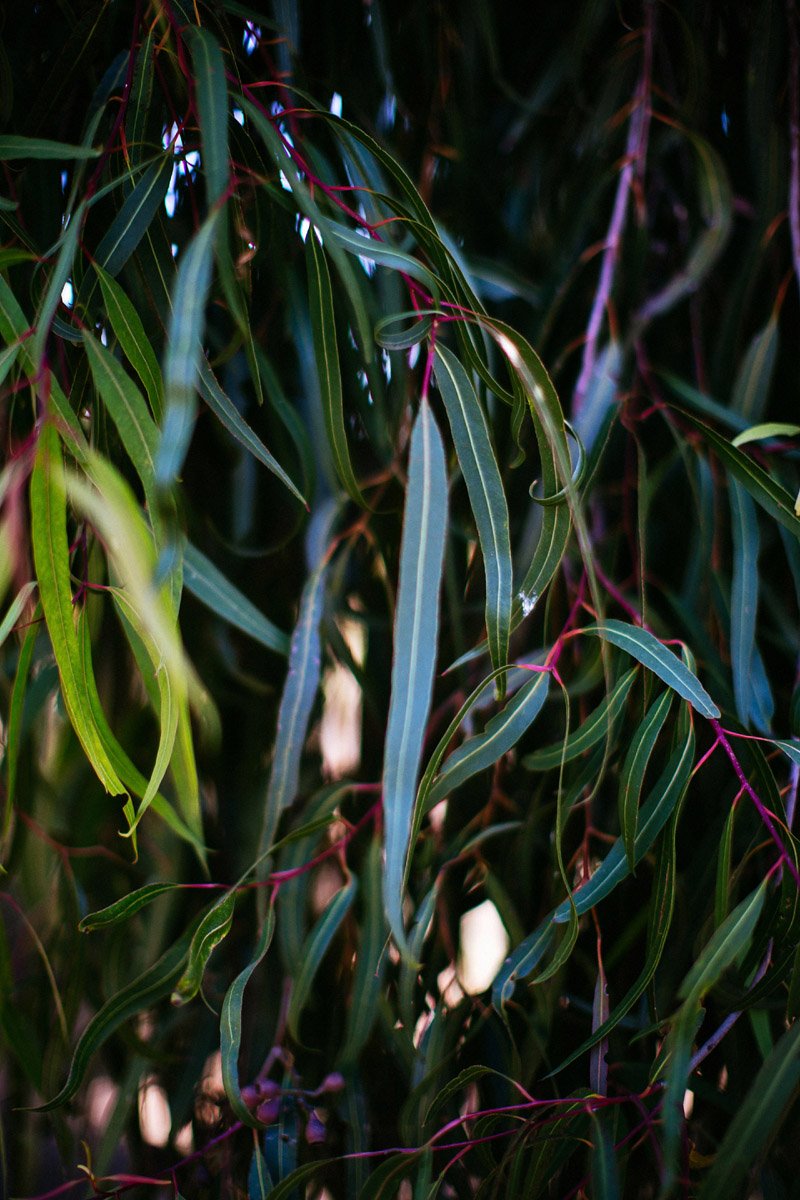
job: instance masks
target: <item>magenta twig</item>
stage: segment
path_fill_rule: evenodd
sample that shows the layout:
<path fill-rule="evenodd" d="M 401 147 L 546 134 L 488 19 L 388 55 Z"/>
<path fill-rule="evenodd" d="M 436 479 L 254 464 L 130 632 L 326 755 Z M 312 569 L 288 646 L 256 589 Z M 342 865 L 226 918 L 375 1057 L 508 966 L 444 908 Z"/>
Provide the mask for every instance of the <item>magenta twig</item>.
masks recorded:
<path fill-rule="evenodd" d="M 600 275 L 591 310 L 585 339 L 581 369 L 573 397 L 573 417 L 577 417 L 582 409 L 596 364 L 599 340 L 605 312 L 612 292 L 615 270 L 627 218 L 628 198 L 635 178 L 640 179 L 643 175 L 649 125 L 649 95 L 651 83 L 654 6 L 648 1 L 645 5 L 645 17 L 642 71 L 633 102 L 627 141 L 602 257 Z"/>
<path fill-rule="evenodd" d="M 709 722 L 714 730 L 719 743 L 723 748 L 743 789 L 751 799 L 768 833 L 780 852 L 780 860 L 785 861 L 798 887 L 800 888 L 800 877 L 797 867 L 788 855 L 775 826 L 772 816 L 747 779 L 743 769 L 724 731 L 720 721 L 712 718 Z"/>

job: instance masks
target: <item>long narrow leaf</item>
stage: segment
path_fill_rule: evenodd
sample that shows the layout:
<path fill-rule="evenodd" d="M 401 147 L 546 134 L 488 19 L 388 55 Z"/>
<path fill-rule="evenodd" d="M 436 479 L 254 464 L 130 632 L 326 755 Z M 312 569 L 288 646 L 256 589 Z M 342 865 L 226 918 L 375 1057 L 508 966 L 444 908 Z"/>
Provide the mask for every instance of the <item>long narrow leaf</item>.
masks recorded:
<path fill-rule="evenodd" d="M 160 487 L 169 487 L 181 470 L 191 437 L 197 406 L 195 390 L 199 375 L 202 356 L 202 336 L 205 325 L 205 307 L 211 280 L 214 246 L 219 214 L 218 210 L 212 210 L 185 251 L 180 264 L 173 296 L 164 368 L 165 386 L 165 405 L 164 422 L 156 462 L 156 478 Z"/>
<path fill-rule="evenodd" d="M 212 562 L 195 547 L 187 543 L 183 551 L 184 586 L 205 605 L 225 621 L 276 653 L 285 655 L 289 652 L 290 638 L 270 621 L 216 568 Z"/>
<path fill-rule="evenodd" d="M 486 420 L 468 376 L 456 357 L 445 347 L 437 345 L 435 375 L 446 409 L 460 466 L 466 483 L 481 545 L 486 581 L 486 623 L 492 666 L 497 669 L 508 661 L 513 581 L 508 510 L 505 495 Z M 504 691 L 504 680 L 501 676 L 498 692 Z"/>
<path fill-rule="evenodd" d="M 244 991 L 253 973 L 265 956 L 271 944 L 275 926 L 275 907 L 272 903 L 268 909 L 253 956 L 247 966 L 243 969 L 230 986 L 223 1002 L 220 1019 L 220 1042 L 222 1078 L 226 1096 L 235 1116 L 247 1126 L 259 1127 L 259 1123 L 245 1103 L 240 1089 L 238 1063 L 241 1040 L 241 1014 Z"/>
<path fill-rule="evenodd" d="M 432 806 L 481 770 L 491 766 L 514 746 L 540 713 L 547 697 L 550 679 L 549 673 L 543 672 L 533 675 L 506 704 L 505 708 L 488 722 L 484 732 L 469 739 L 446 760 L 443 770 L 431 787 L 427 803 Z"/>
<path fill-rule="evenodd" d="M 583 632 L 595 635 L 625 651 L 653 672 L 665 683 L 691 704 L 702 715 L 711 719 L 719 718 L 720 710 L 694 675 L 676 655 L 647 630 L 621 621 L 611 619 L 586 628 Z"/>
<path fill-rule="evenodd" d="M 88 698 L 83 690 L 79 646 L 75 627 L 70 576 L 69 548 L 66 524 L 66 495 L 61 447 L 57 431 L 47 422 L 40 431 L 35 464 L 31 480 L 32 543 L 42 605 L 58 668 L 65 708 L 75 731 L 99 779 L 107 791 L 115 795 L 125 794 L 125 789 L 112 766 L 93 718 Z"/>
<path fill-rule="evenodd" d="M 447 482 L 442 441 L 426 399 L 422 401 L 412 434 L 401 552 L 399 585 L 395 621 L 391 695 L 384 754 L 383 785 L 386 863 L 384 901 L 391 930 L 399 945 L 405 948 L 402 902 L 414 802 L 432 690 L 439 622 L 439 598 L 447 517 Z"/>
<path fill-rule="evenodd" d="M 319 378 L 325 426 L 336 471 L 340 482 L 350 497 L 362 507 L 366 506 L 354 473 L 349 451 L 344 421 L 341 375 L 340 371 L 332 290 L 325 256 L 313 231 L 306 237 L 306 254 L 309 288 L 309 305 L 317 371 Z"/>

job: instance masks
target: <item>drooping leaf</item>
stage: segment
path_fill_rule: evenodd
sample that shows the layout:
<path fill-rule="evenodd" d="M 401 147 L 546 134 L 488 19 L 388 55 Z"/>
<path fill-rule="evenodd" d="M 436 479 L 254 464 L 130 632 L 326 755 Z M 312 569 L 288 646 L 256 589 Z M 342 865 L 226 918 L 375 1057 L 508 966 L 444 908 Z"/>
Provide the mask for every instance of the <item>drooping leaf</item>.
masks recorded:
<path fill-rule="evenodd" d="M 252 959 L 235 979 L 226 993 L 220 1016 L 220 1042 L 222 1078 L 226 1096 L 235 1116 L 246 1125 L 258 1128 L 260 1124 L 245 1103 L 240 1088 L 238 1063 L 242 1032 L 241 1025 L 241 1014 L 244 991 L 252 975 L 265 956 L 270 946 L 275 928 L 275 905 L 270 903 Z"/>
<path fill-rule="evenodd" d="M 118 213 L 108 227 L 95 252 L 97 265 L 111 277 L 116 277 L 138 246 L 162 204 L 168 188 L 173 166 L 172 155 L 161 155 L 146 168 L 124 201 Z"/>
<path fill-rule="evenodd" d="M 34 559 L 43 611 L 58 667 L 65 708 L 78 738 L 101 783 L 111 795 L 123 795 L 126 790 L 113 768 L 94 720 L 88 698 L 83 689 L 79 646 L 75 627 L 70 576 L 70 557 L 66 517 L 66 493 L 61 445 L 56 429 L 48 422 L 40 430 L 30 494 Z"/>
<path fill-rule="evenodd" d="M 335 894 L 328 903 L 310 932 L 305 944 L 299 972 L 295 978 L 287 1013 L 287 1027 L 294 1038 L 299 1041 L 299 1026 L 300 1018 L 310 996 L 313 983 L 325 954 L 351 907 L 357 891 L 357 878 L 353 875 Z"/>
<path fill-rule="evenodd" d="M 105 307 L 111 328 L 128 360 L 138 375 L 147 393 L 152 414 L 156 421 L 161 420 L 163 404 L 163 381 L 156 356 L 147 337 L 140 317 L 134 306 L 117 281 L 113 279 L 95 263 L 94 269 L 98 277 Z"/>
<path fill-rule="evenodd" d="M 277 461 L 245 421 L 232 402 L 219 385 L 206 359 L 202 357 L 199 368 L 199 388 L 205 402 L 233 437 L 280 479 L 289 490 L 307 507 L 307 501 Z"/>
<path fill-rule="evenodd" d="M 8 134 L 0 135 L 0 161 L 19 159 L 44 160 L 63 160 L 92 159 L 100 156 L 101 150 L 92 147 L 71 145 L 47 139 L 34 138 Z"/>
<path fill-rule="evenodd" d="M 384 901 L 391 930 L 399 945 L 406 947 L 402 915 L 402 899 L 414 804 L 424 736 L 431 699 L 439 623 L 439 597 L 447 517 L 447 483 L 442 442 L 427 400 L 423 400 L 412 432 L 407 494 L 404 516 L 399 583 L 395 621 L 391 695 L 384 751 L 383 788 L 386 864 L 384 883 Z"/>
<path fill-rule="evenodd" d="M 191 52 L 201 137 L 201 160 L 206 183 L 206 194 L 209 208 L 215 206 L 224 196 L 228 187 L 229 161 L 227 126 L 228 120 L 228 101 L 224 59 L 219 44 L 213 34 L 205 27 L 191 25 L 183 33 Z"/>
<path fill-rule="evenodd" d="M 760 534 L 754 502 L 742 485 L 732 478 L 730 486 L 731 523 L 733 547 L 733 568 L 731 586 L 731 662 L 737 713 L 744 727 L 753 726 L 761 733 L 769 733 L 774 704 L 762 659 L 755 640 L 758 599 L 758 562 L 760 547 Z"/>
<path fill-rule="evenodd" d="M 720 710 L 694 675 L 678 656 L 647 630 L 622 621 L 610 619 L 586 628 L 583 632 L 595 635 L 623 650 L 652 671 L 665 683 L 691 704 L 702 715 L 711 719 L 719 718 Z"/>
<path fill-rule="evenodd" d="M 183 555 L 183 583 L 188 591 L 225 621 L 278 654 L 289 654 L 289 635 L 276 628 L 253 603 L 218 570 L 211 561 L 194 546 L 187 543 Z"/>
<path fill-rule="evenodd" d="M 618 803 L 622 836 L 629 865 L 632 871 L 635 866 L 635 852 L 639 815 L 639 802 L 646 772 L 657 741 L 671 708 L 673 693 L 668 690 L 657 699 L 639 725 L 630 743 L 622 768 Z"/>
<path fill-rule="evenodd" d="M 202 338 L 205 325 L 205 308 L 212 275 L 214 244 L 220 211 L 213 208 L 182 255 L 175 284 L 167 340 L 167 351 L 164 365 L 165 397 L 164 421 L 156 459 L 156 479 L 161 488 L 169 487 L 181 470 L 192 434 L 197 405 L 196 390 L 202 362 Z"/>
<path fill-rule="evenodd" d="M 362 507 L 366 505 L 354 473 L 348 445 L 344 421 L 342 386 L 336 332 L 333 297 L 325 255 L 312 229 L 306 239 L 306 259 L 308 275 L 309 303 L 316 367 L 319 378 L 325 426 L 338 479 L 349 496 Z"/>
<path fill-rule="evenodd" d="M 180 1006 L 189 1002 L 200 989 L 204 972 L 211 954 L 230 931 L 232 925 L 237 895 L 236 889 L 231 889 L 208 910 L 198 925 L 190 943 L 185 969 L 178 980 L 171 997 L 173 1005 Z"/>
<path fill-rule="evenodd" d="M 614 729 L 617 719 L 623 711 L 632 686 L 638 674 L 638 668 L 632 668 L 620 679 L 611 692 L 579 726 L 563 740 L 534 751 L 522 759 L 522 765 L 529 771 L 544 771 L 559 767 L 562 761 L 567 764 L 593 748 L 608 735 L 609 728 Z"/>
<path fill-rule="evenodd" d="M 321 644 L 319 628 L 323 610 L 327 575 L 327 565 L 324 559 L 308 578 L 301 597 L 298 618 L 290 643 L 287 675 L 279 709 L 273 761 L 265 801 L 259 853 L 265 853 L 273 841 L 281 813 L 295 799 L 299 786 L 300 768 L 306 731 L 319 684 L 321 667 Z M 322 509 L 314 517 L 325 533 L 328 529 L 334 513 L 329 509 Z"/>
<path fill-rule="evenodd" d="M 446 760 L 442 771 L 434 781 L 428 794 L 427 805 L 432 806 L 481 770 L 491 766 L 514 746 L 540 713 L 547 697 L 550 679 L 549 672 L 540 672 L 535 674 L 507 703 L 504 709 L 488 721 L 485 731 L 467 740 Z"/>
<path fill-rule="evenodd" d="M 129 919 L 139 911 L 161 895 L 179 889 L 182 885 L 178 883 L 169 883 L 165 882 L 146 885 L 133 891 L 107 907 L 89 914 L 80 920 L 78 927 L 81 932 L 89 933 Z"/>
<path fill-rule="evenodd" d="M 195 931 L 191 925 L 164 953 L 157 962 L 106 1002 L 92 1018 L 81 1036 L 74 1052 L 67 1080 L 61 1090 L 53 1099 L 35 1110 L 41 1112 L 51 1111 L 69 1101 L 78 1091 L 92 1056 L 129 1018 L 150 1007 L 167 996 L 182 972 Z"/>
<path fill-rule="evenodd" d="M 497 668 L 507 663 L 511 618 L 513 579 L 507 503 L 486 420 L 468 376 L 456 357 L 445 346 L 437 345 L 435 375 L 446 409 L 460 466 L 466 483 L 481 545 L 486 579 L 486 623 L 489 648 L 493 667 Z M 504 680 L 501 675 L 498 685 L 498 695 L 504 694 Z"/>

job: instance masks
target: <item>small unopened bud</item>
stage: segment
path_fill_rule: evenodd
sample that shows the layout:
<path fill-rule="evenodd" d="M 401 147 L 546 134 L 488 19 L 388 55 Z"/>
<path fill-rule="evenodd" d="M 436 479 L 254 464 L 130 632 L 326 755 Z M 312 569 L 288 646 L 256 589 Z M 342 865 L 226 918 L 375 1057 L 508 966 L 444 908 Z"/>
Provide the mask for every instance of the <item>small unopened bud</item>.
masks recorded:
<path fill-rule="evenodd" d="M 324 1143 L 326 1139 L 326 1129 L 324 1124 L 317 1114 L 315 1109 L 310 1114 L 307 1121 L 305 1133 L 306 1140 L 309 1144 L 314 1145 Z"/>
<path fill-rule="evenodd" d="M 279 1117 L 281 1105 L 281 1098 L 278 1096 L 263 1102 L 259 1105 L 256 1111 L 256 1117 L 263 1125 L 269 1125 L 275 1122 Z"/>
<path fill-rule="evenodd" d="M 318 1090 L 320 1094 L 341 1093 L 345 1088 L 345 1080 L 343 1076 L 340 1072 L 332 1072 L 324 1078 Z"/>

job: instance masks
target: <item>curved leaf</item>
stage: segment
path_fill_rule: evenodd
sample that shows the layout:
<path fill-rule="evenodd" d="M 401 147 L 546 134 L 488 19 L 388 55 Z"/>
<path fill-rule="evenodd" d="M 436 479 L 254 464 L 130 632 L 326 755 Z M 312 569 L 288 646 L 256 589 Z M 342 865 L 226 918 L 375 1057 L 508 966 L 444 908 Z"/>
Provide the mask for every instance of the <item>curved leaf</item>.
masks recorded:
<path fill-rule="evenodd" d="M 428 795 L 428 804 L 432 806 L 478 772 L 491 766 L 515 745 L 540 713 L 548 694 L 550 678 L 548 671 L 535 674 L 508 702 L 503 710 L 490 719 L 483 733 L 472 737 L 450 755 L 441 773 L 434 782 Z"/>
<path fill-rule="evenodd" d="M 493 668 L 501 667 L 508 661 L 513 579 L 507 503 L 486 420 L 466 371 L 455 356 L 443 346 L 436 345 L 435 377 L 446 409 L 460 466 L 466 483 L 481 545 L 486 581 L 486 617 L 487 637 Z M 498 697 L 504 693 L 505 682 L 501 675 L 498 687 Z"/>
<path fill-rule="evenodd" d="M 289 651 L 290 638 L 263 615 L 250 600 L 231 583 L 214 565 L 209 559 L 190 543 L 185 543 L 183 559 L 184 585 L 201 602 L 225 621 L 276 653 L 287 655 Z"/>
<path fill-rule="evenodd" d="M 260 1124 L 243 1100 L 239 1080 L 238 1060 L 241 1041 L 241 1013 L 244 991 L 253 973 L 265 956 L 271 943 L 275 927 L 275 905 L 270 903 L 252 959 L 231 984 L 224 998 L 220 1019 L 220 1041 L 222 1078 L 226 1096 L 235 1116 L 246 1125 L 258 1128 Z"/>
<path fill-rule="evenodd" d="M 307 937 L 298 974 L 294 981 L 287 1014 L 287 1027 L 294 1038 L 299 1041 L 299 1023 L 302 1012 L 309 998 L 313 983 L 322 961 L 335 935 L 349 911 L 356 894 L 358 880 L 353 876 L 335 894 L 328 903 Z"/>
<path fill-rule="evenodd" d="M 676 655 L 647 630 L 625 622 L 610 619 L 586 628 L 583 632 L 595 635 L 625 651 L 654 673 L 665 683 L 691 704 L 701 715 L 711 719 L 719 719 L 720 710 L 694 675 Z"/>

